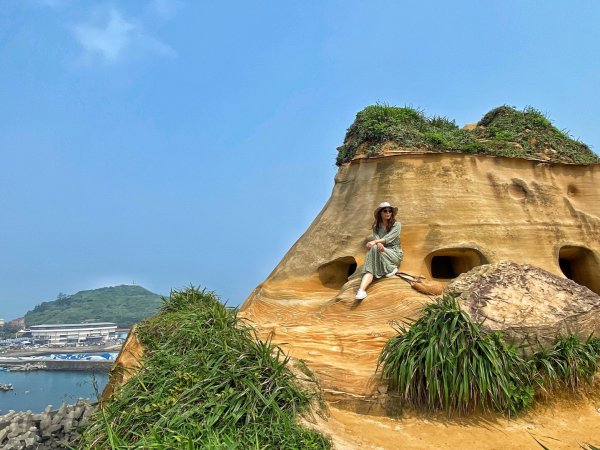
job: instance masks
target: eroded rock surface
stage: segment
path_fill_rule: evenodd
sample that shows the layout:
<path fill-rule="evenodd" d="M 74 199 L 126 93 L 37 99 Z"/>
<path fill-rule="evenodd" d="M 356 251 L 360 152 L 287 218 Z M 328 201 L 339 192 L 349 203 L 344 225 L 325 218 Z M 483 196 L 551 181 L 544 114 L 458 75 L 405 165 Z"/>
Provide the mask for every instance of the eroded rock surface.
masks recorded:
<path fill-rule="evenodd" d="M 144 349 L 138 338 L 136 325 L 130 331 L 110 372 L 109 380 L 102 393 L 100 399 L 101 404 L 108 400 L 119 387 L 124 384 L 138 371 L 141 366 L 141 359 L 144 353 Z"/>
<path fill-rule="evenodd" d="M 527 264 L 521 265 L 506 261 L 498 263 L 479 266 L 453 280 L 446 288 L 444 292 L 456 297 L 460 305 L 476 322 L 480 322 L 484 328 L 494 331 L 500 331 L 518 341 L 529 339 L 533 344 L 538 341 L 543 344 L 551 343 L 558 335 L 575 334 L 585 339 L 591 334 L 600 336 L 600 296 L 571 280 L 559 277 L 537 267 Z"/>
<path fill-rule="evenodd" d="M 477 266 L 509 260 L 541 267 L 554 282 L 555 291 L 541 285 L 530 305 L 534 313 L 522 308 L 522 327 L 527 328 L 532 321 L 547 324 L 552 307 L 579 317 L 582 331 L 599 325 L 586 317 L 585 300 L 573 306 L 569 296 L 557 298 L 556 291 L 565 288 L 570 296 L 588 286 L 585 296 L 592 304 L 600 291 L 600 165 L 565 165 L 526 160 L 447 153 L 439 154 L 404 149 L 378 158 L 356 159 L 339 167 L 332 195 L 321 212 L 264 282 L 255 288 L 243 305 L 240 314 L 256 328 L 259 336 L 281 346 L 291 357 L 304 360 L 316 377 L 329 403 L 341 413 L 319 428 L 339 439 L 336 448 L 428 448 L 501 448 L 508 438 L 518 447 L 533 445 L 530 420 L 518 422 L 519 442 L 514 433 L 507 437 L 505 419 L 498 425 L 472 423 L 472 429 L 459 424 L 449 430 L 447 421 L 432 422 L 414 416 L 405 421 L 376 417 L 372 414 L 388 414 L 385 386 L 376 372 L 378 356 L 387 340 L 396 334 L 389 322 L 419 317 L 431 297 L 418 292 L 400 278 L 376 280 L 368 289 L 368 297 L 362 302 L 354 301 L 374 209 L 382 200 L 398 205 L 404 259 L 399 270 L 415 275 L 421 274 L 434 285 L 444 285 Z M 132 337 L 124 347 L 115 374 L 117 384 L 126 380 L 124 369 L 137 367 L 142 348 Z M 570 449 L 576 441 L 593 440 L 600 435 L 588 425 L 596 419 L 596 406 L 587 404 L 589 421 L 579 427 L 571 421 L 566 428 L 579 431 L 568 438 Z M 539 423 L 539 430 L 547 435 L 564 437 L 565 419 Z M 556 330 L 545 333 L 553 338 Z M 449 431 L 456 439 L 448 441 Z M 548 306 L 542 315 L 541 305 Z M 564 319 L 565 328 L 572 323 Z"/>
<path fill-rule="evenodd" d="M 422 306 L 430 301 L 430 297 L 416 291 L 401 279 L 382 279 L 369 287 L 367 299 L 357 305 L 352 298 L 358 286 L 374 208 L 383 200 L 399 206 L 398 218 L 402 224 L 401 238 L 404 255 L 400 270 L 445 285 L 460 274 L 478 266 L 507 260 L 522 264 L 534 264 L 562 279 L 568 277 L 600 294 L 600 165 L 554 164 L 520 159 L 451 153 L 435 154 L 406 149 L 401 153 L 376 158 L 356 159 L 341 166 L 336 176 L 332 195 L 317 217 L 264 282 L 257 286 L 243 305 L 241 314 L 252 322 L 263 338 L 270 336 L 293 356 L 305 360 L 326 392 L 350 398 L 370 398 L 378 393 L 377 359 L 385 341 L 395 334 L 389 321 L 420 317 Z"/>

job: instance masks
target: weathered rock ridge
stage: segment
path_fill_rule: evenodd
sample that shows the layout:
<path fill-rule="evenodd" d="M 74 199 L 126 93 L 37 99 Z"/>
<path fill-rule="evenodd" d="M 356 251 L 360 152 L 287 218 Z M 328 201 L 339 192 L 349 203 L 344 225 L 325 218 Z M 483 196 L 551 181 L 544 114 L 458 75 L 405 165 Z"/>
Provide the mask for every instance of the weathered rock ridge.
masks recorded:
<path fill-rule="evenodd" d="M 389 321 L 417 317 L 429 297 L 415 291 L 399 278 L 378 280 L 369 289 L 367 299 L 358 305 L 353 299 L 360 277 L 360 268 L 364 260 L 364 245 L 369 235 L 373 210 L 380 201 L 389 201 L 399 207 L 398 217 L 402 224 L 401 237 L 405 258 L 400 267 L 403 272 L 422 275 L 445 284 L 476 266 L 507 260 L 537 266 L 558 277 L 568 278 L 600 294 L 600 164 L 584 165 L 548 163 L 521 159 L 452 153 L 426 153 L 406 151 L 392 156 L 358 159 L 342 165 L 336 176 L 332 195 L 318 216 L 264 282 L 253 291 L 242 307 L 242 314 L 253 322 L 263 336 L 270 335 L 295 357 L 304 359 L 317 376 L 327 395 L 348 398 L 374 399 L 381 388 L 375 375 L 377 357 L 386 340 L 394 334 Z"/>
<path fill-rule="evenodd" d="M 571 280 L 555 276 L 544 270 L 530 265 L 518 265 L 509 261 L 477 267 L 453 280 L 445 289 L 445 293 L 456 297 L 461 307 L 475 321 L 481 324 L 483 328 L 492 331 L 499 331 L 518 342 L 527 340 L 533 345 L 550 345 L 558 335 L 577 334 L 580 338 L 585 339 L 592 334 L 600 337 L 600 296 Z"/>

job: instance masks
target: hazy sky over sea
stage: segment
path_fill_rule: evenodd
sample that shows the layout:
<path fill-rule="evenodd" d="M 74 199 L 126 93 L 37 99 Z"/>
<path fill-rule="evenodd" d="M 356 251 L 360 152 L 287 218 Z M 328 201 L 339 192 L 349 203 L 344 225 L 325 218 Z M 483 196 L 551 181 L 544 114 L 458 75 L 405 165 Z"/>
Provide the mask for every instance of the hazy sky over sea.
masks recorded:
<path fill-rule="evenodd" d="M 533 106 L 549 114 L 552 121 L 598 151 L 600 147 L 600 3 L 596 1 L 529 0 L 467 1 L 219 1 L 149 0 L 144 1 L 0 0 L 0 318 L 14 319 L 41 302 L 81 290 L 134 282 L 160 294 L 195 283 L 216 291 L 231 304 L 238 304 L 265 278 L 324 206 L 334 184 L 336 150 L 359 109 L 376 102 L 419 107 L 428 115 L 445 115 L 462 125 L 478 121 L 486 111 L 500 105 Z"/>

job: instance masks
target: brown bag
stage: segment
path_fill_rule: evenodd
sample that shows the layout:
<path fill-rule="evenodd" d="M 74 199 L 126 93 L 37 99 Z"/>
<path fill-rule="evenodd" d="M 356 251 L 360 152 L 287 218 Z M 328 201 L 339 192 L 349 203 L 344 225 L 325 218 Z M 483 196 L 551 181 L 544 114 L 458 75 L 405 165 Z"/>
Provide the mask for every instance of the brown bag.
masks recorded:
<path fill-rule="evenodd" d="M 417 280 L 419 281 L 410 282 L 411 287 L 416 290 L 424 294 L 429 295 L 441 295 L 443 291 L 443 287 L 441 283 L 435 281 L 429 280 Z"/>
<path fill-rule="evenodd" d="M 424 276 L 420 275 L 415 276 L 404 272 L 398 272 L 396 275 L 409 283 L 412 288 L 424 294 L 429 295 L 441 295 L 443 291 L 443 285 L 438 282 L 430 280 L 426 280 Z"/>

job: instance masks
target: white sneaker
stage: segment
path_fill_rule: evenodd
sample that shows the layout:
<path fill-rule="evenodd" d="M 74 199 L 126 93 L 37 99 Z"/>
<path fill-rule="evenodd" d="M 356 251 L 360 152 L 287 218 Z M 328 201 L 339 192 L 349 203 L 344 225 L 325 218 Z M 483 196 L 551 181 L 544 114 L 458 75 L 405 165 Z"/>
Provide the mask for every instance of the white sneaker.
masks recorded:
<path fill-rule="evenodd" d="M 388 274 L 385 275 L 386 278 L 390 278 L 394 276 L 398 271 L 397 267 L 396 269 L 395 267 L 392 272 Z"/>
<path fill-rule="evenodd" d="M 355 297 L 356 300 L 362 300 L 366 298 L 367 296 L 367 294 L 365 290 L 359 289 L 356 294 Z"/>

